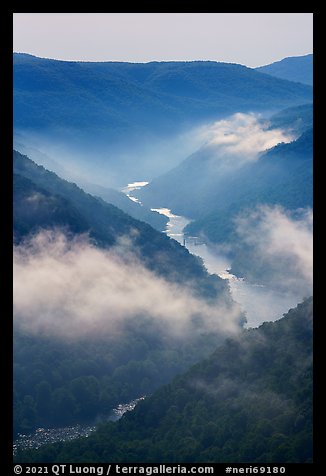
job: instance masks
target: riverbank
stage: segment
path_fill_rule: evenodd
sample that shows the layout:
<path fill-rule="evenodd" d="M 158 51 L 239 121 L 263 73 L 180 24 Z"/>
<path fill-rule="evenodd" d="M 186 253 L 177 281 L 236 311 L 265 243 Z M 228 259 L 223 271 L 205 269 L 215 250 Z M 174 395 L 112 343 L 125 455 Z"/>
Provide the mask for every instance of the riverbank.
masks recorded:
<path fill-rule="evenodd" d="M 42 445 L 70 441 L 82 437 L 87 437 L 96 430 L 97 425 L 82 425 L 79 424 L 60 428 L 38 428 L 32 433 L 27 435 L 23 434 L 18 434 L 18 437 L 14 440 L 13 447 L 13 455 L 15 455 L 18 450 L 24 450 L 37 449 Z M 142 396 L 127 403 L 122 403 L 113 409 L 108 417 L 100 420 L 101 422 L 106 421 L 112 421 L 114 422 L 120 419 L 126 412 L 134 410 L 139 401 L 144 400 L 146 396 Z"/>
<path fill-rule="evenodd" d="M 172 238 L 175 239 L 189 250 L 189 252 L 202 258 L 207 271 L 212 274 L 216 274 L 223 279 L 228 280 L 232 297 L 241 307 L 242 311 L 246 314 L 247 322 L 245 327 L 250 328 L 257 327 L 267 321 L 274 321 L 280 318 L 291 308 L 295 307 L 299 301 L 298 296 L 270 289 L 259 283 L 252 284 L 230 273 L 231 264 L 226 255 L 211 246 L 198 237 L 185 237 L 183 231 L 185 227 L 191 220 L 185 217 L 176 215 L 166 208 L 154 209 L 169 218 L 165 233 Z"/>
<path fill-rule="evenodd" d="M 232 297 L 240 306 L 247 319 L 246 328 L 257 327 L 267 321 L 274 321 L 281 318 L 289 309 L 295 307 L 301 299 L 299 296 L 288 293 L 284 293 L 267 287 L 260 283 L 247 283 L 243 278 L 239 278 L 230 272 L 231 267 L 231 263 L 226 255 L 215 247 L 214 248 L 202 240 L 202 238 L 185 236 L 183 231 L 187 224 L 191 223 L 191 219 L 174 214 L 170 209 L 162 207 L 151 209 L 165 216 L 169 219 L 166 227 L 165 232 L 169 237 L 174 239 L 187 248 L 189 252 L 202 258 L 207 271 L 212 274 L 216 274 L 223 279 L 228 280 Z M 132 192 L 148 184 L 145 180 L 126 185 L 122 190 L 132 201 L 136 198 L 132 196 Z"/>

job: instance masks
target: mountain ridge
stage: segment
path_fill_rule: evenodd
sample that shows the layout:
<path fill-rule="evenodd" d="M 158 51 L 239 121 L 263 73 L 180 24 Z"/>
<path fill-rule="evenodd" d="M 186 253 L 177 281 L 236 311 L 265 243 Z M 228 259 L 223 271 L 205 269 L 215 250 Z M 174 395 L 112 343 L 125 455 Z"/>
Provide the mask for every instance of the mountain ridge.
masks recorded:
<path fill-rule="evenodd" d="M 139 251 L 150 268 L 171 279 L 175 278 L 178 281 L 184 281 L 184 273 L 190 272 L 197 276 L 199 280 L 204 279 L 203 284 L 207 277 L 206 284 L 211 283 L 207 286 L 214 295 L 215 286 L 224 288 L 225 282 L 216 276 L 209 276 L 200 259 L 192 254 L 177 242 L 164 234 L 156 230 L 146 223 L 133 218 L 115 206 L 86 193 L 76 185 L 60 178 L 55 173 L 47 171 L 44 167 L 36 164 L 25 156 L 14 150 L 14 173 L 21 175 L 35 183 L 37 187 L 44 189 L 53 196 L 58 196 L 69 201 L 74 208 L 83 216 L 90 232 L 90 237 L 94 239 L 98 246 L 103 247 L 112 246 L 120 235 L 134 236 L 133 244 Z M 183 263 L 180 269 L 179 258 Z M 156 259 L 157 254 L 161 255 L 160 259 Z M 27 214 L 28 208 L 24 207 Z M 136 234 L 131 230 L 137 230 Z"/>
<path fill-rule="evenodd" d="M 234 324 L 235 331 L 242 329 L 244 317 L 231 298 L 227 283 L 216 275 L 210 275 L 201 261 L 177 242 L 143 222 L 134 219 L 116 207 L 86 193 L 75 184 L 66 181 L 14 150 L 13 164 L 14 178 L 13 224 L 14 228 L 14 389 L 14 433 L 29 432 L 47 425 L 54 427 L 93 421 L 98 416 L 107 415 L 120 401 L 128 401 L 150 392 L 212 351 L 224 336 L 223 313 L 230 313 L 230 325 Z M 21 304 L 19 289 L 25 289 L 30 282 L 39 284 L 28 293 L 28 303 Z M 63 289 L 61 284 L 71 269 L 74 275 Z M 51 280 L 57 293 L 53 302 L 50 298 L 53 289 L 48 284 Z M 38 307 L 38 299 L 45 295 L 44 306 Z M 40 267 L 48 278 L 41 279 L 38 273 Z M 163 303 L 159 304 L 164 288 L 167 296 Z M 180 334 L 179 325 L 184 326 L 185 332 Z M 47 289 L 42 293 L 40 289 L 44 283 Z M 37 308 L 29 313 L 29 305 Z M 210 322 L 211 313 L 216 318 Z M 60 242 L 67 246 L 60 249 Z M 32 279 L 26 278 L 26 272 Z"/>
<path fill-rule="evenodd" d="M 256 71 L 262 72 L 270 75 L 276 77 L 292 81 L 299 82 L 303 84 L 313 85 L 313 54 L 308 54 L 306 55 L 302 55 L 287 57 L 273 63 L 262 66 L 255 68 Z"/>
<path fill-rule="evenodd" d="M 278 202 L 286 206 L 295 207 L 294 194 L 291 198 L 286 196 L 286 188 L 276 191 L 277 184 L 282 182 L 282 188 L 287 180 L 293 182 L 297 172 L 298 183 L 296 187 L 297 192 L 304 193 L 304 199 L 300 200 L 300 194 L 296 195 L 298 208 L 312 202 L 312 188 L 311 179 L 313 139 L 312 130 L 308 128 L 294 141 L 287 143 L 281 143 L 261 153 L 260 157 L 256 162 L 246 163 L 237 169 L 230 169 L 229 175 L 223 175 L 219 168 L 214 169 L 211 164 L 214 160 L 219 158 L 219 151 L 214 145 L 208 144 L 197 151 L 187 158 L 176 167 L 165 174 L 155 179 L 148 185 L 133 193 L 144 202 L 156 206 L 164 206 L 171 209 L 173 213 L 186 216 L 195 220 L 186 227 L 186 232 L 197 234 L 201 231 L 205 233 L 205 229 L 198 226 L 209 213 L 214 214 L 227 210 L 237 202 L 237 209 L 247 203 L 260 202 L 273 203 Z M 218 241 L 211 232 L 205 235 L 212 241 Z M 273 193 L 269 198 L 268 192 Z M 287 169 L 288 164 L 291 170 Z"/>
<path fill-rule="evenodd" d="M 190 134 L 193 129 L 236 112 L 276 110 L 312 101 L 312 89 L 309 85 L 297 84 L 270 76 L 238 64 L 210 62 L 187 62 L 127 63 L 106 62 L 100 63 L 69 62 L 14 55 L 14 130 L 36 141 L 40 149 L 55 143 L 57 154 L 54 158 L 62 166 L 67 159 L 95 183 L 121 187 L 130 182 L 140 180 L 149 180 L 162 171 L 174 166 L 184 146 L 176 140 L 184 134 Z M 169 144 L 170 148 L 160 151 L 160 146 Z"/>

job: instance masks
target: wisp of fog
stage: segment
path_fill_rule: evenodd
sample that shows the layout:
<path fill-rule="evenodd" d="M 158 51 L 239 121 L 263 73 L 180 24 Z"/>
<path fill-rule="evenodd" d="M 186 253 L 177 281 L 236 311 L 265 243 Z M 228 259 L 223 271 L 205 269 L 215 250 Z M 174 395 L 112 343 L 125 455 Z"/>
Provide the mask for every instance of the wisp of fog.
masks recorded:
<path fill-rule="evenodd" d="M 97 248 L 84 235 L 69 241 L 62 231 L 41 231 L 31 239 L 14 248 L 14 322 L 26 332 L 69 338 L 76 338 L 109 332 L 113 335 L 122 331 L 125 324 L 140 315 L 149 317 L 157 322 L 160 329 L 169 335 L 186 336 L 189 332 L 216 331 L 222 333 L 235 333 L 239 328 L 240 311 L 238 305 L 228 306 L 218 301 L 212 304 L 194 296 L 189 289 L 168 281 L 146 268 L 130 248 L 126 253 L 126 238 L 123 243 L 107 250 Z M 200 316 L 203 324 L 197 331 L 192 324 L 195 317 Z"/>
<path fill-rule="evenodd" d="M 268 121 L 263 121 L 259 115 L 253 113 L 249 114 L 245 113 L 237 113 L 225 119 L 220 120 L 208 126 L 203 127 L 201 131 L 203 139 L 205 138 L 205 148 L 209 148 L 212 152 L 214 156 L 214 165 L 232 167 L 237 167 L 249 162 L 257 161 L 261 153 L 273 147 L 282 142 L 287 143 L 295 139 L 294 135 L 284 130 L 275 128 L 270 131 Z"/>
<path fill-rule="evenodd" d="M 307 297 L 312 294 L 313 278 L 313 211 L 309 208 L 292 212 L 280 206 L 273 206 L 261 205 L 252 210 L 243 213 L 236 218 L 237 233 L 240 241 L 254 249 L 255 260 L 261 263 L 266 271 L 270 275 L 271 283 L 282 289 Z"/>

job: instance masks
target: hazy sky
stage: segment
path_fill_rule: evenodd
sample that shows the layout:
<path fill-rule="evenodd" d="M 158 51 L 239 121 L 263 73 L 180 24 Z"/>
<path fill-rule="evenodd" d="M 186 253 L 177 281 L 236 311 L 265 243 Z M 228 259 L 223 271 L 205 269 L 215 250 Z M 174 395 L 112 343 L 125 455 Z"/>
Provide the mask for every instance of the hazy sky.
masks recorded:
<path fill-rule="evenodd" d="M 313 13 L 307 13 L 14 13 L 14 51 L 33 54 L 37 56 L 67 60 L 110 61 L 123 61 L 138 62 L 180 60 L 212 60 L 238 63 L 253 67 L 270 63 L 288 56 L 295 56 L 313 53 Z"/>

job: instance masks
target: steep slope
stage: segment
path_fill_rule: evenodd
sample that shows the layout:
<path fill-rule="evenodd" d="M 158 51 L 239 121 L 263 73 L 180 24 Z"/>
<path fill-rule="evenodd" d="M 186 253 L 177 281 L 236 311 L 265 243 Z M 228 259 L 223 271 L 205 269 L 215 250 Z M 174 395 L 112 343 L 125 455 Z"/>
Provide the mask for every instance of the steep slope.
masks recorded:
<path fill-rule="evenodd" d="M 75 185 L 62 179 L 15 151 L 14 156 L 14 387 L 14 432 L 29 432 L 40 426 L 59 426 L 93 421 L 97 416 L 108 416 L 113 406 L 149 393 L 211 352 L 228 333 L 239 332 L 244 318 L 232 301 L 226 282 L 214 275 L 209 275 L 199 259 L 192 255 L 180 244 L 142 222 L 135 220 L 114 206 L 86 193 Z"/>
<path fill-rule="evenodd" d="M 277 108 L 288 105 L 300 104 L 311 99 L 311 88 L 276 79 L 240 65 L 234 64 L 199 61 L 189 62 L 155 62 L 143 64 L 105 62 L 107 63 L 69 62 L 45 59 L 23 54 L 14 54 L 14 89 L 15 127 L 45 129 L 49 127 L 57 130 L 63 127 L 77 128 L 81 131 L 100 129 L 106 134 L 110 133 L 110 127 L 117 131 L 135 124 L 152 128 L 164 126 L 170 128 L 175 126 L 175 121 L 188 121 L 203 117 L 209 118 L 237 110 Z M 35 94 L 39 100 L 34 101 Z"/>
<path fill-rule="evenodd" d="M 150 210 L 138 204 L 127 198 L 125 194 L 114 189 L 97 185 L 87 182 L 83 182 L 78 175 L 78 173 L 68 172 L 63 164 L 60 166 L 48 153 L 40 151 L 34 147 L 28 147 L 23 144 L 24 140 L 18 133 L 14 139 L 14 149 L 27 156 L 36 163 L 55 173 L 68 181 L 77 183 L 87 192 L 93 195 L 98 196 L 109 203 L 119 208 L 134 218 L 145 222 L 152 226 L 160 231 L 164 231 L 167 221 L 164 216 Z"/>
<path fill-rule="evenodd" d="M 72 233 L 82 233 L 88 231 L 88 224 L 84 218 L 72 205 L 69 201 L 57 195 L 53 195 L 41 188 L 36 186 L 32 181 L 18 174 L 14 174 L 13 179 L 14 194 L 13 199 L 13 206 L 14 214 L 13 218 L 14 234 L 14 241 L 19 242 L 28 234 L 37 232 L 42 222 L 42 227 L 46 228 L 55 225 L 65 227 Z"/>
<path fill-rule="evenodd" d="M 292 57 L 288 57 L 274 63 L 256 68 L 254 70 L 279 78 L 286 79 L 286 80 L 298 82 L 312 86 L 313 82 L 313 54 L 308 54 L 308 55 Z"/>
<path fill-rule="evenodd" d="M 309 104 L 305 104 L 289 108 L 282 110 L 277 113 L 272 115 L 269 120 L 270 122 L 270 129 L 277 129 L 277 128 L 289 130 L 297 136 L 298 136 L 310 129 L 313 128 L 313 104 L 311 103 Z"/>
<path fill-rule="evenodd" d="M 64 204 L 69 201 L 69 209 L 78 214 L 83 223 L 82 230 L 86 230 L 99 246 L 109 246 L 117 243 L 119 237 L 128 236 L 133 238 L 133 244 L 140 252 L 145 262 L 155 271 L 172 279 L 183 281 L 188 272 L 197 279 L 208 277 L 203 268 L 200 261 L 192 255 L 178 243 L 144 223 L 134 219 L 114 206 L 85 192 L 76 185 L 62 179 L 52 172 L 46 170 L 18 152 L 14 150 L 14 173 L 20 175 L 33 182 L 36 186 L 34 192 L 29 188 L 28 193 L 38 193 L 40 188 L 50 196 L 54 196 L 57 201 Z M 74 230 L 74 226 L 70 220 L 71 216 L 67 213 L 66 220 L 62 221 L 63 209 L 58 220 L 59 215 L 52 216 L 57 219 L 52 221 L 44 214 L 36 215 L 34 220 L 39 219 L 38 228 L 43 228 L 50 223 L 54 226 L 68 225 Z M 30 204 L 26 210 L 26 196 L 17 193 L 14 212 L 14 219 L 19 219 L 19 213 L 29 213 Z M 35 229 L 36 221 L 25 229 L 25 234 Z M 23 237 L 21 228 L 18 236 Z M 158 260 L 157 255 L 161 256 Z"/>
<path fill-rule="evenodd" d="M 202 205 L 204 210 L 204 203 L 210 203 L 206 208 L 210 211 L 186 227 L 187 233 L 196 235 L 202 233 L 213 242 L 220 242 L 232 240 L 232 234 L 234 229 L 233 218 L 243 210 L 247 208 L 252 208 L 259 204 L 281 205 L 288 209 L 312 207 L 313 199 L 313 171 L 312 167 L 313 145 L 313 137 L 312 128 L 304 133 L 294 142 L 287 144 L 280 144 L 262 155 L 256 163 L 245 167 L 231 178 L 226 187 L 221 186 L 217 193 L 209 196 Z"/>
<path fill-rule="evenodd" d="M 184 144 L 194 142 L 198 127 L 238 111 L 276 111 L 283 108 L 312 101 L 312 88 L 306 85 L 296 84 L 266 75 L 241 65 L 208 61 L 178 62 L 125 63 L 111 62 L 98 63 L 82 62 L 69 62 L 45 59 L 23 54 L 14 54 L 14 132 L 23 134 L 25 146 L 34 143 L 42 152 L 54 149 L 54 159 L 62 166 L 69 166 L 71 170 L 77 170 L 86 180 L 107 187 L 120 188 L 131 182 L 149 180 L 177 165 L 192 149 Z"/>
<path fill-rule="evenodd" d="M 289 311 L 283 318 L 273 323 L 265 323 L 257 329 L 247 330 L 237 339 L 230 339 L 216 350 L 211 357 L 195 366 L 182 376 L 178 377 L 170 384 L 160 389 L 152 396 L 139 404 L 133 412 L 124 416 L 121 421 L 114 424 L 104 425 L 92 436 L 67 444 L 58 444 L 20 455 L 16 461 L 31 462 L 104 462 L 111 461 L 127 463 L 185 463 L 235 462 L 262 463 L 307 463 L 312 461 L 312 297 Z"/>
<path fill-rule="evenodd" d="M 261 203 L 274 204 L 278 203 L 288 208 L 312 206 L 312 162 L 313 146 L 312 123 L 312 105 L 305 105 L 285 110 L 271 117 L 266 131 L 260 130 L 256 132 L 258 122 L 254 123 L 253 132 L 248 127 L 248 136 L 241 138 L 244 151 L 250 141 L 260 140 L 262 133 L 267 135 L 280 126 L 292 134 L 299 135 L 298 139 L 288 143 L 282 143 L 265 152 L 258 153 L 256 159 L 243 160 L 246 152 L 232 151 L 232 145 L 217 143 L 213 140 L 186 159 L 177 167 L 151 181 L 149 185 L 133 193 L 149 206 L 170 208 L 172 212 L 195 220 L 185 229 L 189 234 L 196 235 L 203 233 L 213 242 L 223 241 L 228 238 L 232 217 L 243 208 Z M 236 136 L 237 131 L 230 130 L 230 138 Z M 224 141 L 227 136 L 220 134 L 219 141 Z"/>
<path fill-rule="evenodd" d="M 129 199 L 124 193 L 114 189 L 100 186 L 95 184 L 83 183 L 81 185 L 84 190 L 93 195 L 101 198 L 107 202 L 114 205 L 129 215 L 138 220 L 143 221 L 159 231 L 163 231 L 165 230 L 168 219 L 162 215 L 154 211 L 152 211 L 144 206 Z"/>

